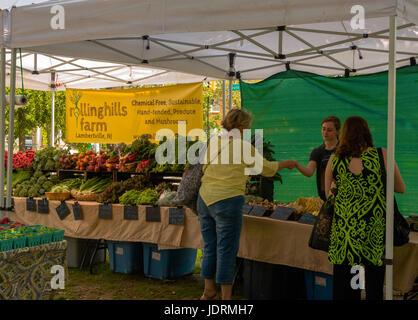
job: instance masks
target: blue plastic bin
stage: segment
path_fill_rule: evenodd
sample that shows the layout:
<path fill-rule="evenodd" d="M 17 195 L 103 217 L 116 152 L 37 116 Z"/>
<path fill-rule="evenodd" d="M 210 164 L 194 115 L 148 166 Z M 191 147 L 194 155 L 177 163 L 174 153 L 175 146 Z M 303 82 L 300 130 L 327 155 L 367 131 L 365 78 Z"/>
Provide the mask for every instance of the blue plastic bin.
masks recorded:
<path fill-rule="evenodd" d="M 110 267 L 113 272 L 126 274 L 139 273 L 143 273 L 143 251 L 141 242 L 129 242 L 107 241 L 108 249 L 109 253 Z"/>
<path fill-rule="evenodd" d="M 163 279 L 176 278 L 193 273 L 197 254 L 197 249 L 185 248 L 180 249 L 158 250 L 157 244 L 143 243 L 144 271 L 144 275 L 152 278 Z"/>
<path fill-rule="evenodd" d="M 316 272 L 305 270 L 305 276 L 307 292 L 307 300 L 333 300 L 333 276 L 323 273 Z"/>

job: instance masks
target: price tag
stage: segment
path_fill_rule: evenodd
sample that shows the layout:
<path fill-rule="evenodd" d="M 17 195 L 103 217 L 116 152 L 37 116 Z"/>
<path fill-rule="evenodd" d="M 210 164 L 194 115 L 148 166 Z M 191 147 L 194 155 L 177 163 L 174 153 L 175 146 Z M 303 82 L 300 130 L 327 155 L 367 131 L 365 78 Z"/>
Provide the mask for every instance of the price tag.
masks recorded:
<path fill-rule="evenodd" d="M 74 218 L 76 220 L 82 220 L 82 215 L 81 208 L 78 202 L 76 202 L 72 205 Z"/>
<path fill-rule="evenodd" d="M 38 213 L 44 214 L 48 214 L 49 212 L 49 203 L 47 199 L 40 199 L 42 200 L 38 200 Z"/>
<path fill-rule="evenodd" d="M 138 220 L 138 207 L 135 205 L 125 205 L 124 208 L 124 219 L 127 220 Z"/>
<path fill-rule="evenodd" d="M 104 205 L 99 205 L 99 218 L 104 219 L 112 219 L 112 205 L 110 204 L 102 204 Z"/>
<path fill-rule="evenodd" d="M 184 225 L 184 210 L 179 208 L 169 208 L 169 224 L 178 225 Z"/>
<path fill-rule="evenodd" d="M 57 212 L 60 219 L 62 220 L 66 218 L 70 213 L 70 211 L 68 207 L 65 202 L 65 200 L 62 200 L 60 205 L 56 208 L 56 212 Z"/>
<path fill-rule="evenodd" d="M 36 201 L 31 197 L 26 199 L 26 210 L 29 211 L 36 211 Z"/>
<path fill-rule="evenodd" d="M 314 225 L 316 220 L 316 216 L 311 215 L 313 214 L 306 213 L 302 215 L 302 217 L 297 222 L 307 224 Z"/>
<path fill-rule="evenodd" d="M 271 218 L 281 220 L 289 220 L 294 211 L 294 209 L 292 208 L 280 206 L 278 206 L 275 210 L 270 217 Z"/>
<path fill-rule="evenodd" d="M 146 221 L 149 222 L 161 222 L 160 207 L 146 207 Z"/>
<path fill-rule="evenodd" d="M 251 210 L 252 210 L 252 206 L 244 204 L 242 209 L 242 213 L 244 214 L 248 214 L 246 215 L 250 214 Z"/>
<path fill-rule="evenodd" d="M 266 207 L 262 206 L 253 206 L 253 207 L 250 213 L 251 216 L 255 216 L 262 217 L 266 211 L 267 209 Z"/>

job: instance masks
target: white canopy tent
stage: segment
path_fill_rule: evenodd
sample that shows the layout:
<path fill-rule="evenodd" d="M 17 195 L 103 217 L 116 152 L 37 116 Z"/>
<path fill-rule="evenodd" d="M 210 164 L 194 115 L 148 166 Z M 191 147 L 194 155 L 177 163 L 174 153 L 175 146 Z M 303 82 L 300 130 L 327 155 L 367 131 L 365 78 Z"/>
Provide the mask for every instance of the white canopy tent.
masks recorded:
<path fill-rule="evenodd" d="M 222 79 L 262 79 L 290 67 L 300 70 L 325 75 L 363 74 L 389 70 L 388 85 L 388 151 L 386 253 L 386 299 L 392 299 L 393 217 L 393 209 L 396 67 L 414 63 L 418 53 L 418 0 L 370 0 L 366 1 L 348 0 L 335 1 L 327 0 L 236 0 L 232 1 L 218 0 L 207 1 L 199 0 L 64 0 L 42 2 L 38 4 L 13 8 L 4 17 L 5 34 L 4 44 L 10 48 L 21 48 L 25 51 L 74 58 L 82 58 L 129 65 L 143 65 Z M 365 26 L 358 29 L 350 23 L 359 13 L 351 10 L 360 4 L 365 14 Z"/>
<path fill-rule="evenodd" d="M 203 81 L 206 77 L 161 69 L 139 66 L 134 66 L 81 59 L 39 54 L 22 51 L 22 56 L 23 82 L 24 88 L 31 89 L 48 91 L 51 87 L 51 73 L 55 74 L 55 82 L 57 86 L 56 90 L 64 90 L 68 88 L 91 89 L 121 87 L 133 85 L 160 84 L 197 82 Z M 17 58 L 16 88 L 20 88 L 22 84 L 20 68 L 20 55 L 18 51 Z M 9 84 L 11 53 L 9 49 L 6 52 L 6 70 L 7 74 L 6 83 Z"/>
<path fill-rule="evenodd" d="M 19 69 L 16 75 L 16 87 L 20 88 L 22 83 L 20 69 L 22 64 L 24 83 L 24 87 L 37 90 L 50 90 L 51 86 L 51 73 L 55 73 L 55 80 L 57 84 L 56 90 L 65 90 L 65 88 L 78 88 L 82 89 L 105 88 L 119 87 L 133 85 L 159 84 L 182 83 L 198 82 L 206 80 L 209 81 L 214 79 L 186 72 L 178 72 L 160 68 L 154 68 L 150 66 L 140 65 L 121 64 L 119 61 L 113 62 L 103 62 L 94 57 L 90 60 L 49 54 L 41 54 L 23 49 L 21 55 L 18 54 L 17 64 Z M 7 9 L 12 9 L 12 6 L 20 6 L 29 4 L 46 2 L 46 0 L 1 0 L 0 7 L 1 35 L 3 35 L 4 17 L 7 21 L 9 15 Z M 11 55 L 10 50 L 6 49 L 6 84 L 10 83 L 9 79 Z M 6 35 L 0 38 L 0 45 L 2 45 Z"/>
<path fill-rule="evenodd" d="M 229 53 L 235 54 L 234 68 L 242 79 L 263 79 L 285 69 L 288 61 L 292 68 L 324 75 L 344 74 L 347 70 L 358 73 L 372 73 L 386 70 L 389 45 L 387 16 L 398 14 L 398 44 L 399 66 L 409 64 L 409 58 L 418 56 L 417 43 L 418 30 L 414 25 L 418 20 L 417 1 L 373 0 L 365 1 L 345 0 L 341 1 L 317 0 L 257 1 L 241 0 L 231 1 L 215 0 L 210 2 L 190 0 L 165 0 L 143 1 L 123 0 L 113 1 L 91 0 L 44 1 L 39 4 L 14 8 L 5 17 L 7 35 L 5 41 L 7 46 L 53 55 L 91 59 L 129 65 L 140 65 L 192 73 L 220 79 L 228 79 L 230 68 Z M 351 12 L 352 6 L 363 5 L 366 20 L 365 29 L 352 29 L 350 21 L 356 14 Z M 62 6 L 62 29 L 55 29 L 51 26 L 58 16 L 50 11 L 56 5 Z"/>

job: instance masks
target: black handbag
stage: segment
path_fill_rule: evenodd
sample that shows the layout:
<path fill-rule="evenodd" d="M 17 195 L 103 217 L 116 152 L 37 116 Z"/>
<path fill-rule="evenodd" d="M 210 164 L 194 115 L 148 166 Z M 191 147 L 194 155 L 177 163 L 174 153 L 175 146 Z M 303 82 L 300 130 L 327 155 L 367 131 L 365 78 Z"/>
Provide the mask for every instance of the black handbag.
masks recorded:
<path fill-rule="evenodd" d="M 409 242 L 409 236 L 410 228 L 408 223 L 399 211 L 395 196 L 394 196 L 394 221 L 393 225 L 394 235 L 393 233 L 394 246 L 401 246 Z M 386 171 L 383 156 L 382 149 L 378 148 L 379 159 L 380 163 L 381 171 L 381 176 L 384 187 L 385 194 L 386 196 Z"/>
<path fill-rule="evenodd" d="M 333 200 L 330 196 L 324 203 L 321 208 L 318 215 L 316 220 L 310 237 L 309 244 L 311 248 L 328 252 L 330 243 L 330 237 L 332 221 L 334 213 L 334 204 Z"/>

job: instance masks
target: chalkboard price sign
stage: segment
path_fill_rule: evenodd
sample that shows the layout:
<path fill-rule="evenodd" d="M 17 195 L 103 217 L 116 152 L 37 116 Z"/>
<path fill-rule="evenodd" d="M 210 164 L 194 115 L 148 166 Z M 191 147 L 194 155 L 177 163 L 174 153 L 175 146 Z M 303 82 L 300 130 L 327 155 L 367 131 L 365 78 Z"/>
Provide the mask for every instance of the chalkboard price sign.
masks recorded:
<path fill-rule="evenodd" d="M 72 205 L 74 218 L 76 220 L 82 220 L 82 215 L 81 208 L 78 202 L 76 202 Z"/>
<path fill-rule="evenodd" d="M 262 206 L 253 206 L 253 207 L 250 213 L 251 216 L 255 216 L 262 217 L 266 211 L 267 209 L 266 207 Z"/>
<path fill-rule="evenodd" d="M 104 219 L 108 219 L 108 220 L 112 219 L 112 205 L 110 204 L 102 204 L 104 205 L 99 205 L 99 218 Z"/>
<path fill-rule="evenodd" d="M 49 203 L 47 199 L 40 199 L 42 200 L 38 200 L 38 213 L 43 214 L 48 214 L 49 212 Z"/>
<path fill-rule="evenodd" d="M 70 213 L 70 211 L 64 200 L 63 200 L 59 206 L 56 209 L 58 215 L 61 220 L 65 219 Z"/>
<path fill-rule="evenodd" d="M 31 197 L 27 199 L 26 200 L 26 210 L 29 211 L 36 211 L 36 201 Z"/>
<path fill-rule="evenodd" d="M 270 217 L 271 218 L 281 220 L 289 220 L 289 219 L 294 211 L 294 209 L 292 208 L 280 206 L 278 206 Z"/>
<path fill-rule="evenodd" d="M 127 220 L 138 220 L 138 207 L 135 205 L 125 205 L 124 208 L 124 219 Z"/>

